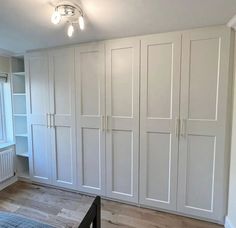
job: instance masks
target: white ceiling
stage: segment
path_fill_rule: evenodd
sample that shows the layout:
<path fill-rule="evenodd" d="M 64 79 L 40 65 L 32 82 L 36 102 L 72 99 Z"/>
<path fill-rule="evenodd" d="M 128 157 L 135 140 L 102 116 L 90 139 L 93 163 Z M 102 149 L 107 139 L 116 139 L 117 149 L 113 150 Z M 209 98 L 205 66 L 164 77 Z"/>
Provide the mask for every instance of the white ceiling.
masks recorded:
<path fill-rule="evenodd" d="M 53 0 L 0 0 L 0 49 L 16 53 L 21 53 L 27 50 L 43 48 L 75 43 L 122 37 L 152 33 L 156 33 L 177 30 L 213 25 L 226 24 L 231 17 L 236 13 L 236 0 L 80 0 L 72 0 L 81 4 L 84 10 L 86 22 L 86 30 L 77 32 L 73 38 L 67 38 L 65 30 L 65 22 L 56 26 L 50 23 L 50 19 L 54 4 L 58 3 Z"/>

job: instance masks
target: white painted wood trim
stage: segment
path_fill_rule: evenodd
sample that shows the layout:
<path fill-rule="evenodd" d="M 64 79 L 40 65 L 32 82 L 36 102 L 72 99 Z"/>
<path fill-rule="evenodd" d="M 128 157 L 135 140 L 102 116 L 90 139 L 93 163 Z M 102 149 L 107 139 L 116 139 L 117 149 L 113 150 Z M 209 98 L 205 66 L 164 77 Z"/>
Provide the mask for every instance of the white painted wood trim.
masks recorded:
<path fill-rule="evenodd" d="M 75 80 L 74 57 L 74 48 L 64 48 L 62 49 L 53 50 L 48 53 L 49 59 L 49 97 L 50 103 L 49 108 L 49 112 L 51 116 L 50 121 L 52 126 L 50 132 L 51 143 L 52 161 L 52 178 L 53 184 L 74 189 L 76 188 L 76 137 L 75 120 L 76 116 L 75 107 L 76 104 L 75 99 Z M 59 133 L 59 130 L 64 132 L 66 128 L 71 130 L 68 131 L 72 134 L 68 137 L 70 137 L 71 145 L 69 146 L 67 141 L 68 151 L 69 149 L 67 159 L 70 159 L 71 167 L 67 167 L 63 172 L 67 172 L 66 176 L 69 179 L 65 180 L 61 179 L 59 173 L 61 172 L 59 163 L 64 161 L 61 157 L 59 162 L 59 157 L 62 156 L 61 151 L 62 145 L 59 143 L 62 132 Z M 62 71 L 60 65 L 56 65 L 56 60 L 61 58 L 66 58 L 63 62 L 67 61 L 65 65 L 67 69 L 66 81 L 68 81 L 68 94 L 62 94 L 58 92 L 58 84 L 60 81 L 58 77 L 58 71 Z M 63 96 L 67 97 L 67 102 L 71 105 L 67 106 L 64 106 L 64 113 L 57 106 L 59 101 L 63 102 Z"/>
<path fill-rule="evenodd" d="M 225 222 L 224 227 L 227 228 L 235 228 L 235 227 L 231 222 L 228 216 L 227 216 L 225 220 Z"/>
<path fill-rule="evenodd" d="M 106 115 L 107 119 L 106 123 L 107 127 L 106 136 L 106 196 L 116 199 L 127 201 L 134 203 L 138 203 L 138 189 L 139 159 L 139 97 L 140 57 L 140 43 L 139 39 L 131 38 L 126 39 L 121 39 L 105 43 L 106 49 Z M 130 116 L 125 114 L 117 115 L 113 113 L 113 108 L 114 102 L 112 96 L 113 96 L 112 79 L 112 52 L 119 50 L 123 50 L 127 49 L 132 49 L 132 71 L 133 73 L 131 81 L 133 90 L 132 93 L 132 113 Z M 114 132 L 121 132 L 122 135 L 125 131 L 131 133 L 131 149 L 130 168 L 128 165 L 121 167 L 124 169 L 130 169 L 129 177 L 131 181 L 130 188 L 130 192 L 126 192 L 128 184 L 122 190 L 118 190 L 114 189 L 114 160 Z M 118 172 L 118 168 L 116 171 Z M 126 98 L 129 99 L 130 97 Z"/>
<path fill-rule="evenodd" d="M 105 49 L 104 42 L 97 42 L 84 45 L 75 46 L 75 74 L 76 96 L 75 98 L 76 102 L 76 120 L 77 154 L 77 165 L 78 169 L 77 176 L 77 184 L 78 190 L 92 194 L 106 195 L 105 194 L 105 133 L 104 124 L 100 123 L 104 121 L 105 113 Z M 86 53 L 93 53 L 98 55 L 97 62 L 94 62 L 94 64 L 99 64 L 99 70 L 97 86 L 99 89 L 98 109 L 98 114 L 94 115 L 82 113 L 83 106 L 82 91 L 82 68 L 79 63 L 82 59 L 82 54 Z M 99 163 L 97 172 L 99 173 L 98 182 L 98 186 L 93 185 L 84 183 L 84 177 L 86 173 L 93 176 L 95 171 L 93 169 L 89 170 L 86 170 L 83 158 L 85 152 L 84 149 L 83 129 L 88 129 L 92 130 L 96 129 L 99 133 L 99 144 L 96 149 L 98 153 L 99 159 Z"/>
<path fill-rule="evenodd" d="M 165 209 L 176 210 L 177 175 L 179 132 L 175 127 L 179 128 L 179 103 L 180 81 L 181 33 L 173 33 L 167 35 L 165 34 L 148 36 L 141 40 L 141 59 L 140 66 L 141 70 L 140 111 L 140 183 L 139 191 L 140 195 L 140 203 L 148 206 Z M 162 65 L 163 69 L 172 69 L 168 76 L 171 84 L 167 84 L 158 74 L 162 74 L 158 70 L 153 68 L 152 73 L 157 75 L 156 80 L 152 79 L 156 85 L 160 84 L 168 90 L 169 96 L 169 100 L 159 101 L 159 104 L 149 104 L 149 91 L 157 89 L 149 83 L 151 70 L 148 70 L 149 64 L 153 59 L 155 57 L 150 57 L 150 48 L 155 47 L 161 47 L 161 44 L 164 48 L 167 45 L 171 46 L 170 50 L 166 49 L 164 50 L 171 54 L 172 61 L 165 60 L 165 65 L 162 59 Z M 150 189 L 149 190 L 150 183 L 156 182 L 156 173 L 158 173 L 158 166 L 154 169 L 153 167 L 154 172 L 149 174 L 149 165 L 153 166 L 149 158 L 151 151 L 156 150 L 156 164 L 160 161 L 165 161 L 166 157 L 162 151 L 163 145 L 168 151 L 168 166 L 162 174 L 169 177 L 165 182 L 167 189 L 162 188 L 163 184 L 156 184 L 156 194 L 149 195 Z M 168 113 L 163 114 L 157 113 L 154 114 L 148 113 L 149 106 L 157 106 L 161 109 L 169 108 Z M 153 139 L 151 144 L 147 138 L 153 135 L 158 141 L 155 145 Z M 163 140 L 159 140 L 163 135 L 166 140 L 169 136 L 169 140 L 163 143 Z M 167 197 L 159 193 L 163 191 Z M 158 51 L 155 51 L 157 56 Z M 158 56 L 156 58 L 158 63 Z"/>
<path fill-rule="evenodd" d="M 9 186 L 15 183 L 18 179 L 16 176 L 13 177 L 7 180 L 0 184 L 0 191 Z"/>
<path fill-rule="evenodd" d="M 50 139 L 49 134 L 50 136 L 50 130 L 48 129 L 45 131 L 47 135 L 46 138 L 47 140 L 46 145 L 46 149 L 49 157 L 48 158 L 48 172 L 47 177 L 43 177 L 35 175 L 34 155 L 33 146 L 33 136 L 32 127 L 35 123 L 36 124 L 43 126 L 46 128 L 46 113 L 49 109 L 49 102 L 46 98 L 45 101 L 45 112 L 40 113 L 35 115 L 33 112 L 32 107 L 32 90 L 31 92 L 32 84 L 32 80 L 30 64 L 30 60 L 33 58 L 41 58 L 46 60 L 47 64 L 48 64 L 48 53 L 45 51 L 39 51 L 41 52 L 27 53 L 25 56 L 25 74 L 26 86 L 26 90 L 27 98 L 26 96 L 27 112 L 27 121 L 28 129 L 27 127 L 28 135 L 28 140 L 29 160 L 29 164 L 30 176 L 31 180 L 39 181 L 43 183 L 51 183 L 52 179 L 52 173 L 51 160 Z M 49 93 L 48 82 L 49 78 L 48 73 L 48 65 L 47 66 L 47 70 L 46 74 L 47 82 L 46 89 L 47 95 L 49 98 Z"/>
<path fill-rule="evenodd" d="M 219 189 L 221 197 L 216 200 L 220 202 L 216 203 L 221 206 L 220 207 L 221 212 L 219 214 L 222 216 L 219 218 L 220 222 L 224 223 L 223 216 L 225 212 L 225 207 L 226 199 L 225 201 L 226 196 L 225 195 L 227 191 L 227 185 L 226 185 L 228 173 L 227 172 L 227 168 L 224 168 L 224 172 L 219 170 L 222 179 L 223 175 L 226 177 L 224 183 L 224 187 L 220 188 Z M 219 26 L 215 27 L 207 28 L 190 30 L 188 31 L 193 31 L 197 34 L 201 32 L 215 32 L 219 30 L 222 30 L 222 32 L 226 32 L 227 29 L 226 26 Z M 129 38 L 124 38 L 126 39 L 121 39 L 110 41 L 103 42 L 105 43 L 105 45 L 115 42 L 126 42 L 131 39 Z M 154 37 L 154 35 L 147 35 L 149 36 L 144 36 L 136 37 L 137 41 L 138 40 L 142 38 L 147 38 L 149 37 L 150 39 Z M 80 48 L 87 46 L 85 45 L 93 45 L 86 43 L 88 44 L 79 45 L 78 47 L 74 45 L 70 47 L 77 48 L 75 47 Z M 223 159 L 226 164 L 228 160 L 228 153 L 225 153 Z M 167 33 L 165 34 L 160 34 L 160 36 L 167 37 L 174 33 Z M 204 220 L 208 219 L 208 217 L 206 217 L 199 215 Z M 228 60 L 228 55 L 224 56 L 224 60 Z M 182 34 L 182 31 L 179 31 L 179 32 L 175 34 Z M 230 106 L 226 104 L 227 103 L 224 104 L 226 108 Z M 227 44 L 227 48 L 231 48 L 229 44 Z M 224 147 L 225 147 L 227 143 L 222 143 Z M 194 217 L 194 216 L 189 213 L 189 215 L 187 216 Z M 156 205 L 155 209 L 159 210 L 159 208 Z M 110 196 L 114 199 L 117 198 L 114 196 Z M 86 193 L 90 192 L 86 188 Z M 123 197 L 119 200 L 125 200 L 127 199 L 122 199 L 125 197 Z M 225 110 L 224 108 L 224 115 L 226 115 Z M 36 179 L 34 180 L 37 181 L 42 181 L 40 180 Z M 60 49 L 64 47 L 60 47 L 56 49 Z M 225 71 L 229 68 L 227 67 L 226 66 Z M 229 75 L 227 71 L 225 75 Z M 223 132 L 227 131 L 224 128 Z M 228 29 L 228 33 L 230 31 L 229 27 Z M 105 164 L 103 168 L 105 171 Z M 231 84 L 229 83 L 225 83 L 229 85 Z M 226 123 L 226 119 L 224 123 L 225 125 Z M 228 165 L 224 165 L 225 167 Z M 136 174 L 138 175 L 138 171 Z M 46 184 L 50 184 L 52 183 L 48 183 Z M 28 53 L 27 56 L 29 56 Z M 78 172 L 77 175 L 79 175 Z M 119 199 L 118 196 L 117 199 Z M 164 209 L 160 209 L 161 210 L 163 210 Z M 104 188 L 105 190 L 105 185 Z M 211 218 L 210 216 L 209 219 Z"/>
<path fill-rule="evenodd" d="M 178 192 L 178 206 L 177 210 L 184 213 L 191 214 L 195 216 L 204 217 L 224 222 L 225 206 L 226 199 L 225 194 L 227 191 L 227 187 L 224 181 L 225 177 L 224 169 L 227 167 L 228 153 L 226 149 L 227 142 L 226 137 L 227 131 L 226 127 L 227 123 L 227 108 L 229 107 L 227 103 L 228 97 L 229 73 L 230 40 L 230 29 L 218 27 L 220 28 L 214 28 L 207 30 L 192 30 L 183 34 L 182 68 L 181 82 L 182 84 L 181 103 L 180 114 L 181 118 L 188 119 L 188 135 L 213 136 L 217 138 L 215 149 L 215 162 L 213 165 L 214 169 L 212 172 L 214 183 L 212 186 L 211 201 L 211 208 L 209 209 L 199 206 L 200 207 L 188 206 L 186 203 L 186 177 L 188 175 L 186 167 L 187 150 L 188 142 L 183 140 L 180 141 L 179 173 L 179 178 L 178 183 L 179 187 Z M 203 127 L 201 118 L 195 118 L 188 117 L 188 108 L 189 104 L 188 97 L 188 92 L 186 89 L 190 82 L 186 80 L 186 76 L 189 77 L 189 64 L 186 64 L 190 54 L 190 48 L 186 42 L 199 40 L 215 38 L 219 39 L 220 48 L 219 76 L 219 94 L 216 115 L 217 113 L 216 120 L 212 121 L 205 120 L 204 123 L 205 127 Z M 215 125 L 215 129 L 212 128 L 213 124 Z"/>
<path fill-rule="evenodd" d="M 236 15 L 234 16 L 233 16 L 227 24 L 227 26 L 234 29 L 235 31 L 236 29 Z"/>

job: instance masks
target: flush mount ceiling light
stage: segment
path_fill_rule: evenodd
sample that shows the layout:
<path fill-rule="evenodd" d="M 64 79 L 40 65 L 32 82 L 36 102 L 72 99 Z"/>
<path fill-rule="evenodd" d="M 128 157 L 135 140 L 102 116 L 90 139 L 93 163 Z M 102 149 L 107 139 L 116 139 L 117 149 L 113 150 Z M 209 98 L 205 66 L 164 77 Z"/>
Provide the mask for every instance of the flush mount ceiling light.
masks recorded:
<path fill-rule="evenodd" d="M 67 35 L 70 37 L 72 37 L 75 29 L 74 30 L 74 25 L 78 24 L 80 28 L 80 30 L 84 30 L 85 25 L 84 21 L 84 17 L 82 9 L 79 6 L 70 4 L 66 3 L 68 4 L 61 4 L 56 6 L 53 13 L 51 17 L 51 22 L 56 25 L 57 24 L 59 24 L 64 17 L 69 24 L 69 25 L 67 29 Z"/>

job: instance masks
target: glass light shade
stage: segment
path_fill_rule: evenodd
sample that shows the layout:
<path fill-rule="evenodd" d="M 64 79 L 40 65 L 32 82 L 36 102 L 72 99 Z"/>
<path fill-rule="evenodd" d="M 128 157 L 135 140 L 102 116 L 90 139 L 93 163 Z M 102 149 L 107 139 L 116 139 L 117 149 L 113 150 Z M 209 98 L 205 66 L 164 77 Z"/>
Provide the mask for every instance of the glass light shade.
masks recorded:
<path fill-rule="evenodd" d="M 72 37 L 74 32 L 74 27 L 71 23 L 68 27 L 67 33 L 68 37 Z"/>
<path fill-rule="evenodd" d="M 54 24 L 58 24 L 60 22 L 61 18 L 61 16 L 59 12 L 58 11 L 54 11 L 51 17 L 51 22 Z"/>
<path fill-rule="evenodd" d="M 84 20 L 83 16 L 80 16 L 79 19 L 79 25 L 81 30 L 84 30 L 85 24 L 84 25 Z"/>

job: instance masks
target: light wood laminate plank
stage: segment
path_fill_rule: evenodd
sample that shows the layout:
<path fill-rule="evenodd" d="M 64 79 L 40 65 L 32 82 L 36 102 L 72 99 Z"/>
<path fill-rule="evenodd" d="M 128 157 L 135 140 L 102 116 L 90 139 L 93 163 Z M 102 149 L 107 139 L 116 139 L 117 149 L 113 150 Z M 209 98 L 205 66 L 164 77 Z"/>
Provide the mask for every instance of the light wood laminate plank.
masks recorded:
<path fill-rule="evenodd" d="M 50 224 L 56 227 L 77 227 L 91 204 L 94 198 L 80 194 L 57 189 L 21 182 L 17 182 L 0 192 L 0 211 L 6 211 L 13 212 L 44 223 Z M 211 223 L 162 212 L 137 207 L 107 200 L 102 200 L 102 228 L 219 228 L 223 226 Z"/>

